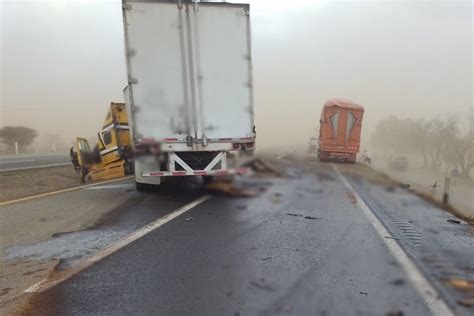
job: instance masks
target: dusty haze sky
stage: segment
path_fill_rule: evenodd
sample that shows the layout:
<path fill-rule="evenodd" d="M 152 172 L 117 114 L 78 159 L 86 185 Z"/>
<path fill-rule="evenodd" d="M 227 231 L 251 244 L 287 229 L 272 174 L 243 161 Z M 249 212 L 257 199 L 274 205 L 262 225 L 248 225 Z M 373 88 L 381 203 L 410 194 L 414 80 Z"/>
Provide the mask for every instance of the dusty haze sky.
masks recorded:
<path fill-rule="evenodd" d="M 303 146 L 315 132 L 322 104 L 329 97 L 342 97 L 354 100 L 366 106 L 364 131 L 365 136 L 380 118 L 389 114 L 404 116 L 440 116 L 448 111 L 467 113 L 473 104 L 473 4 L 469 1 L 351 1 L 347 2 L 327 0 L 275 1 L 256 0 L 251 2 L 253 57 L 255 88 L 255 107 L 258 142 L 260 147 L 295 143 Z M 123 46 L 123 33 L 120 1 L 85 1 L 75 0 L 53 1 L 16 1 L 0 0 L 1 20 L 1 82 L 0 125 L 26 125 L 36 128 L 43 134 L 61 134 L 66 142 L 77 136 L 91 136 L 100 128 L 109 101 L 123 101 L 122 90 L 126 82 Z"/>

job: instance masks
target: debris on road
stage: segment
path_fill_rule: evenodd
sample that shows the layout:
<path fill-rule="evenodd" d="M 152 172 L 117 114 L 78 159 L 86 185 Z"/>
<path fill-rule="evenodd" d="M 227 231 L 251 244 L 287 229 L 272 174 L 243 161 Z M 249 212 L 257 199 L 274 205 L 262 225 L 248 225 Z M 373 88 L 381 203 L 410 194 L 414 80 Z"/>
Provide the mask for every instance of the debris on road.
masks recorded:
<path fill-rule="evenodd" d="M 282 194 L 277 192 L 278 193 L 274 193 L 271 199 L 274 204 L 282 202 L 282 199 L 281 198 Z"/>
<path fill-rule="evenodd" d="M 322 218 L 306 215 L 298 213 L 286 213 L 286 215 L 296 217 L 301 217 L 305 219 L 316 220 L 318 220 Z"/>
<path fill-rule="evenodd" d="M 447 219 L 447 222 L 455 224 L 461 224 L 461 221 L 452 219 Z"/>
<path fill-rule="evenodd" d="M 390 284 L 396 286 L 401 286 L 405 284 L 405 280 L 401 279 L 398 279 L 391 281 Z"/>
<path fill-rule="evenodd" d="M 263 261 L 271 260 L 273 258 L 271 257 L 266 257 L 261 259 Z"/>
<path fill-rule="evenodd" d="M 250 281 L 250 284 L 257 288 L 268 291 L 275 291 L 275 289 L 271 286 L 269 284 L 265 283 L 265 279 L 263 278 L 262 278 L 258 281 Z"/>
<path fill-rule="evenodd" d="M 300 217 L 304 217 L 304 215 L 303 214 L 293 213 L 287 213 L 285 214 L 289 216 Z"/>
<path fill-rule="evenodd" d="M 467 298 L 461 299 L 457 301 L 458 304 L 469 308 L 474 307 L 474 297 L 470 297 L 472 298 Z"/>
<path fill-rule="evenodd" d="M 237 197 L 253 197 L 257 196 L 258 192 L 250 191 L 243 188 L 237 187 L 233 182 L 229 182 L 217 181 L 206 185 L 205 189 L 214 193 L 218 193 L 230 196 Z"/>
<path fill-rule="evenodd" d="M 272 167 L 271 167 L 261 159 L 257 158 L 256 158 L 242 164 L 242 167 L 247 167 L 254 171 L 254 172 L 259 173 L 271 175 L 277 177 L 281 177 L 282 175 Z"/>
<path fill-rule="evenodd" d="M 369 295 L 367 294 L 369 293 L 365 292 L 360 291 L 359 293 L 363 295 Z"/>
<path fill-rule="evenodd" d="M 351 202 L 353 204 L 357 204 L 357 200 L 353 193 L 351 191 L 347 191 L 346 194 Z"/>
<path fill-rule="evenodd" d="M 184 221 L 189 222 L 187 221 L 192 221 L 195 219 L 192 217 L 187 217 L 189 218 L 185 218 Z"/>
<path fill-rule="evenodd" d="M 240 210 L 244 210 L 247 209 L 247 206 L 242 204 L 240 204 L 235 207 Z"/>
<path fill-rule="evenodd" d="M 444 280 L 444 283 L 448 285 L 457 290 L 465 292 L 474 292 L 474 282 L 473 280 L 469 280 L 461 279 L 455 278 L 457 279 L 450 279 Z"/>

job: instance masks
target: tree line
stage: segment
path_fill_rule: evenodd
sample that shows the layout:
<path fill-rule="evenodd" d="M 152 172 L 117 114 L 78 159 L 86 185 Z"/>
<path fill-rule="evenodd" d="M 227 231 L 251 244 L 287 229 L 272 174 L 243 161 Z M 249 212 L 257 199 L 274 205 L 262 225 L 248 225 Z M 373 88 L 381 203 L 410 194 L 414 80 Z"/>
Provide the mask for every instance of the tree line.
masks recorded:
<path fill-rule="evenodd" d="M 6 126 L 0 129 L 0 142 L 7 146 L 7 150 L 11 152 L 15 152 L 15 143 L 17 143 L 18 147 L 22 149 L 32 144 L 35 139 L 38 135 L 37 131 L 31 128 L 23 126 Z"/>
<path fill-rule="evenodd" d="M 424 168 L 429 168 L 438 171 L 444 168 L 457 168 L 463 177 L 469 177 L 471 171 L 474 167 L 474 114 L 464 117 L 454 114 L 449 114 L 444 117 L 431 119 L 423 118 L 412 119 L 408 118 L 400 118 L 396 116 L 389 116 L 379 121 L 372 135 L 371 140 L 372 144 L 378 149 L 389 155 L 398 155 L 415 154 L 419 155 L 422 160 Z"/>

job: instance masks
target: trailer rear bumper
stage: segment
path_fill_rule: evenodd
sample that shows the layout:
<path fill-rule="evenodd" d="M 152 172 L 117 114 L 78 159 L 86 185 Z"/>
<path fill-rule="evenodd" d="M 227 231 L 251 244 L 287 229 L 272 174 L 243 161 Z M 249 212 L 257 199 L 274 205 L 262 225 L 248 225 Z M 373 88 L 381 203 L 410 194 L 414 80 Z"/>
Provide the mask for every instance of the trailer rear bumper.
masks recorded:
<path fill-rule="evenodd" d="M 142 159 L 146 159 L 151 162 L 144 168 L 141 168 L 136 175 L 143 179 L 148 179 L 158 177 L 196 176 L 223 176 L 235 174 L 245 174 L 249 172 L 248 168 L 228 168 L 228 152 L 224 151 L 220 151 L 218 152 L 180 152 L 166 153 L 164 160 L 159 164 L 156 156 L 143 157 Z"/>
<path fill-rule="evenodd" d="M 222 176 L 240 174 L 247 174 L 250 170 L 247 168 L 232 168 L 234 169 L 218 170 L 213 170 L 207 171 L 203 170 L 183 171 L 154 171 L 144 172 L 140 175 L 143 177 L 153 177 L 186 176 Z"/>

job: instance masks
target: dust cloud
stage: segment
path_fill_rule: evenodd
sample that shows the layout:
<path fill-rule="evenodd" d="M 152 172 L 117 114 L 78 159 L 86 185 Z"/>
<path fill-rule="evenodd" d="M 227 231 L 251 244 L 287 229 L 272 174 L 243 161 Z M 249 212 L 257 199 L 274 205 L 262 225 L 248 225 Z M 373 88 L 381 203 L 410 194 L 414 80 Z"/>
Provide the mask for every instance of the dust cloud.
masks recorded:
<path fill-rule="evenodd" d="M 473 46 L 472 3 L 468 1 L 400 1 L 396 2 L 376 1 L 272 1 L 256 0 L 251 3 L 255 106 L 258 144 L 260 148 L 280 146 L 304 147 L 311 136 L 315 136 L 322 104 L 330 97 L 343 97 L 359 102 L 366 107 L 363 142 L 367 139 L 378 120 L 392 113 L 401 117 L 442 116 L 448 112 L 467 112 L 473 103 Z M 1 2 L 1 83 L 0 126 L 13 125 L 25 125 L 37 129 L 41 135 L 57 135 L 66 142 L 77 136 L 91 137 L 99 129 L 109 102 L 123 101 L 122 90 L 126 82 L 121 7 L 120 1 L 5 1 Z"/>

